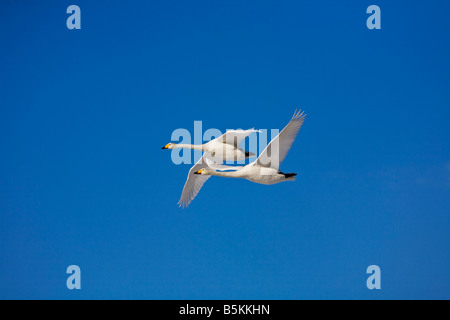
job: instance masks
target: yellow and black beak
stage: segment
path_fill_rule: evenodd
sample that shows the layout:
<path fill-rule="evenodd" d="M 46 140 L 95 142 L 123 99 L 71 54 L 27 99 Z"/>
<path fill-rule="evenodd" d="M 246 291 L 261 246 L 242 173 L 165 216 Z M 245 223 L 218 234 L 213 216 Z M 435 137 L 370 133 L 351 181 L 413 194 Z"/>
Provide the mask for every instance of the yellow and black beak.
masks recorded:
<path fill-rule="evenodd" d="M 201 174 L 203 170 L 204 169 L 201 169 L 195 172 L 193 173 L 196 174 Z"/>
<path fill-rule="evenodd" d="M 169 148 L 169 144 L 166 145 L 160 149 L 168 149 Z"/>

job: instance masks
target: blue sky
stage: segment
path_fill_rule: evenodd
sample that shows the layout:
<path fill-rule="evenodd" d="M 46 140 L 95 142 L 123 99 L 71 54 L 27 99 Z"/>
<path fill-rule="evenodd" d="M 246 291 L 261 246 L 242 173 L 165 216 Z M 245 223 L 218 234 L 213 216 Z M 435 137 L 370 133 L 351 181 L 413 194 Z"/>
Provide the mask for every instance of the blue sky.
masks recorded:
<path fill-rule="evenodd" d="M 450 150 L 449 146 L 450 86 L 449 2 L 441 1 L 129 1 L 1 1 L 0 8 L 1 69 L 0 80 L 0 298 L 49 299 L 450 299 Z M 182 210 L 176 206 L 190 166 L 172 164 L 168 150 L 161 150 L 177 127 L 193 130 L 194 121 L 203 121 L 203 128 L 284 128 L 297 107 L 309 114 L 281 170 L 299 173 L 297 181 L 270 186 L 232 179 L 210 178 L 188 209 Z M 66 29 L 66 8 L 73 3 L 81 7 L 81 30 Z M 366 289 L 366 267 L 374 264 L 381 267 L 381 290 Z M 75 264 L 81 268 L 81 290 L 66 289 L 66 267 Z M 366 8 L 373 3 L 381 8 L 381 30 L 368 30 Z"/>

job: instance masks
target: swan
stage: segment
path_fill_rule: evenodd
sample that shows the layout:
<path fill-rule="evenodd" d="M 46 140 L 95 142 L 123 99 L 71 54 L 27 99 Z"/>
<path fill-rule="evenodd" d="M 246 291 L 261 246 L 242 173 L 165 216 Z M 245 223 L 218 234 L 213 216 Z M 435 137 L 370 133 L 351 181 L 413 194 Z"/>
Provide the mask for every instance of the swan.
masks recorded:
<path fill-rule="evenodd" d="M 238 161 L 255 156 L 255 154 L 244 150 L 239 147 L 242 141 L 249 135 L 254 132 L 261 132 L 258 130 L 251 129 L 247 130 L 229 130 L 225 133 L 217 138 L 210 141 L 202 145 L 182 144 L 169 143 L 160 149 L 186 148 L 208 152 L 215 160 L 215 162 L 219 163 L 223 161 Z"/>
<path fill-rule="evenodd" d="M 231 161 L 236 161 L 245 159 L 251 157 L 255 157 L 254 153 L 243 150 L 239 146 L 246 137 L 252 133 L 261 131 L 250 128 L 249 130 L 229 130 L 221 136 L 202 145 L 180 144 L 169 143 L 161 149 L 187 148 L 204 151 L 203 155 L 198 161 L 190 170 L 182 192 L 181 198 L 178 203 L 180 207 L 187 207 L 189 204 L 195 197 L 203 185 L 210 176 L 204 176 L 194 175 L 194 173 L 209 166 L 213 166 L 218 169 L 225 169 L 229 167 L 225 166 L 221 166 L 220 163 L 226 160 Z"/>
<path fill-rule="evenodd" d="M 204 179 L 198 179 L 199 183 L 195 183 L 190 186 L 190 194 L 192 198 L 187 204 L 195 198 L 203 184 L 210 176 L 217 176 L 235 178 L 243 178 L 256 183 L 268 185 L 286 181 L 294 181 L 297 173 L 284 173 L 280 171 L 279 165 L 284 160 L 294 141 L 305 119 L 306 114 L 300 111 L 295 111 L 293 117 L 283 130 L 271 141 L 255 161 L 245 166 L 222 166 L 210 161 L 205 161 L 207 166 L 201 167 L 194 166 L 191 170 L 189 174 L 194 174 Z M 272 153 L 279 156 L 271 158 L 268 155 Z M 225 170 L 234 170 L 232 171 L 223 171 Z"/>

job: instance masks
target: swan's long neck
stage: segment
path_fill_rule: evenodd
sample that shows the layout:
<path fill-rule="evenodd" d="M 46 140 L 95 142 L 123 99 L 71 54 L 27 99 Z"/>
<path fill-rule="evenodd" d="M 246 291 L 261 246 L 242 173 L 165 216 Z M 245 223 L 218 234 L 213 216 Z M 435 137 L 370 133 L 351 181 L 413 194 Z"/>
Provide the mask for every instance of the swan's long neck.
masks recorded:
<path fill-rule="evenodd" d="M 197 150 L 204 151 L 204 145 L 200 145 L 184 144 L 177 144 L 173 147 L 176 148 L 185 148 Z"/>
<path fill-rule="evenodd" d="M 209 174 L 211 175 L 223 177 L 235 178 L 239 178 L 243 177 L 243 176 L 240 171 L 232 171 L 226 172 L 214 171 L 210 171 Z"/>

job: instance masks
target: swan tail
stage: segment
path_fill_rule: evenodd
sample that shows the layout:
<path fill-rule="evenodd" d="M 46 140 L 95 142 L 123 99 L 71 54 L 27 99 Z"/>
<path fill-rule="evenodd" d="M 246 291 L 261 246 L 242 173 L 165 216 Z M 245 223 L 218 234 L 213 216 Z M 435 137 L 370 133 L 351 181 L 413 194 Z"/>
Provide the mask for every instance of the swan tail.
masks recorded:
<path fill-rule="evenodd" d="M 284 175 L 285 179 L 291 181 L 295 181 L 295 176 L 298 174 L 294 173 L 288 173 L 278 172 L 283 175 Z"/>

